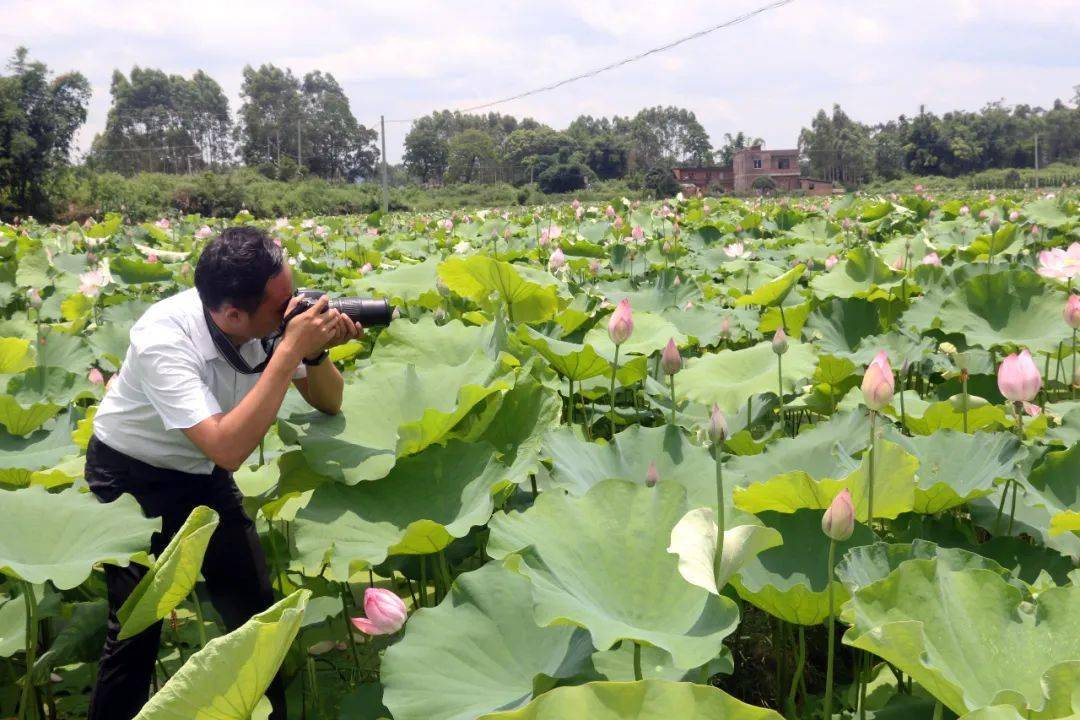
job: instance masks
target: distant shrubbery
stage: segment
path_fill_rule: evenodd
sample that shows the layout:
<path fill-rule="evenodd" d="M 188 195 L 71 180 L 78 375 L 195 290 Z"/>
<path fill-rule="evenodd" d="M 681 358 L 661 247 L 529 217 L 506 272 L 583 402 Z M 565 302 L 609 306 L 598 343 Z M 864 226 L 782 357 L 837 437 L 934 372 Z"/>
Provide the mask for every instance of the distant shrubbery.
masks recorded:
<path fill-rule="evenodd" d="M 894 180 L 879 180 L 868 184 L 862 188 L 865 192 L 910 192 L 915 185 L 922 185 L 925 190 L 935 192 L 1001 189 L 1014 189 L 1035 188 L 1035 172 L 1033 168 L 1002 168 L 989 170 L 953 178 L 938 176 L 920 176 L 906 175 Z M 1039 188 L 1048 188 L 1057 187 L 1064 183 L 1071 186 L 1080 184 L 1080 166 L 1061 163 L 1054 163 L 1039 170 Z"/>

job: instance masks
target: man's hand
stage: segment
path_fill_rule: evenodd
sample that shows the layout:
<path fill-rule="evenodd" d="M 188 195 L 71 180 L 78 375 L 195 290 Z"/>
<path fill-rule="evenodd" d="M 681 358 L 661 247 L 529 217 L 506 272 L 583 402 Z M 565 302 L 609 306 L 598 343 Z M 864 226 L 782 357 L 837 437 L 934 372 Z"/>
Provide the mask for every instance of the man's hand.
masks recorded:
<path fill-rule="evenodd" d="M 314 358 L 327 348 L 342 344 L 361 335 L 362 327 L 335 309 L 327 309 L 329 298 L 323 294 L 312 307 L 296 316 L 288 322 L 282 341 L 288 352 L 293 352 L 299 357 Z M 286 308 L 286 316 L 293 311 L 300 298 L 295 296 Z"/>

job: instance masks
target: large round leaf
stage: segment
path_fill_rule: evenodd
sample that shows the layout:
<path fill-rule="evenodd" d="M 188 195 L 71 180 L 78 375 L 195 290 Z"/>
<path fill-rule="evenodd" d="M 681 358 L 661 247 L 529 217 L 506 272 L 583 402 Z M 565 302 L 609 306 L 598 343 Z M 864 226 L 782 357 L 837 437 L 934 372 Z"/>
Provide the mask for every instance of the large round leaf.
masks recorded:
<path fill-rule="evenodd" d="M 1011 704 L 1032 720 L 1056 718 L 1070 714 L 1075 689 L 1080 681 L 1080 586 L 1050 587 L 1031 600 L 997 573 L 983 569 L 954 570 L 937 560 L 913 560 L 903 563 L 887 577 L 856 591 L 843 611 L 843 619 L 853 626 L 845 634 L 844 643 L 872 652 L 898 667 L 958 715 L 989 705 Z"/>
<path fill-rule="evenodd" d="M 937 559 L 940 568 L 959 570 L 971 568 L 984 569 L 1008 577 L 1007 570 L 990 558 L 962 549 L 941 547 L 931 542 L 917 539 L 910 543 L 892 543 L 876 542 L 847 550 L 836 565 L 836 575 L 850 592 L 855 592 L 869 585 L 884 579 L 904 562 L 915 559 Z"/>
<path fill-rule="evenodd" d="M 490 307 L 489 297 L 494 293 L 508 308 L 510 319 L 516 322 L 541 322 L 552 318 L 559 309 L 559 301 L 556 286 L 539 284 L 522 276 L 526 271 L 506 262 L 495 260 L 485 255 L 473 255 L 466 258 L 450 257 L 438 266 L 438 275 L 451 290 L 482 305 Z"/>
<path fill-rule="evenodd" d="M 482 716 L 479 720 L 567 720 L 571 718 L 594 720 L 652 720 L 667 719 L 694 720 L 708 718 L 712 720 L 781 720 L 781 716 L 774 711 L 746 704 L 711 686 L 662 680 L 646 680 L 638 682 L 594 682 L 579 686 L 558 688 L 542 695 L 526 707 L 519 710 L 498 712 Z"/>
<path fill-rule="evenodd" d="M 648 312 L 633 312 L 634 329 L 629 339 L 620 346 L 620 362 L 626 359 L 628 355 L 639 354 L 647 356 L 664 349 L 669 340 L 674 339 L 677 345 L 685 345 L 688 339 L 670 322 L 660 315 Z M 605 321 L 592 328 L 586 335 L 584 339 L 585 344 L 593 346 L 603 357 L 614 357 L 615 347 L 608 334 Z"/>
<path fill-rule="evenodd" d="M 218 514 L 208 507 L 199 506 L 194 509 L 164 550 L 125 601 L 117 613 L 121 625 L 119 640 L 131 637 L 169 615 L 189 594 L 195 586 L 199 575 L 206 549 L 219 521 Z"/>
<path fill-rule="evenodd" d="M 388 362 L 411 363 L 421 368 L 438 365 L 458 365 L 468 361 L 482 341 L 485 329 L 474 326 L 467 326 L 459 320 L 452 320 L 441 326 L 436 324 L 432 316 L 427 315 L 414 324 L 403 319 L 394 322 L 378 336 L 371 360 L 376 363 Z"/>
<path fill-rule="evenodd" d="M 505 468 L 493 458 L 494 449 L 486 443 L 467 443 L 453 441 L 445 446 L 434 445 L 415 455 L 401 459 L 385 478 L 352 486 L 328 482 L 316 488 L 307 506 L 298 511 L 294 524 L 295 558 L 307 574 L 319 575 L 327 564 L 333 577 L 345 581 L 353 571 L 379 564 L 390 554 L 427 554 L 441 551 L 455 538 L 464 537 L 472 527 L 485 524 L 493 509 L 492 494 L 503 479 Z"/>
<path fill-rule="evenodd" d="M 1057 320 L 1065 303 L 1065 295 L 1059 291 L 1050 289 L 1038 275 L 1029 271 L 1016 270 L 988 275 L 978 275 L 968 280 L 946 297 L 940 308 L 940 329 L 946 333 L 962 333 L 969 344 L 987 348 L 1005 345 L 1025 346 L 1033 352 L 1057 352 L 1059 343 L 1067 339 L 1068 327 Z"/>
<path fill-rule="evenodd" d="M 488 553 L 497 558 L 507 558 L 506 562 L 533 581 L 534 618 L 541 625 L 569 623 L 587 627 L 598 650 L 607 650 L 623 639 L 655 645 L 670 653 L 677 668 L 693 668 L 720 654 L 723 639 L 734 630 L 739 614 L 733 602 L 685 582 L 679 575 L 677 558 L 666 551 L 671 530 L 688 509 L 684 489 L 675 483 L 663 483 L 651 488 L 621 480 L 606 480 L 578 499 L 558 492 L 543 492 L 529 511 L 496 516 L 492 522 Z"/>
<path fill-rule="evenodd" d="M 762 342 L 748 348 L 734 351 L 726 350 L 689 360 L 684 370 L 676 376 L 676 395 L 709 406 L 716 402 L 726 414 L 733 414 L 754 394 L 778 391 L 778 361 L 770 342 Z M 794 390 L 797 382 L 812 376 L 817 361 L 811 345 L 790 340 L 787 353 L 783 355 L 783 380 L 785 393 Z"/>
<path fill-rule="evenodd" d="M 736 307 L 749 305 L 770 306 L 781 304 L 805 272 L 806 266 L 799 264 L 779 277 L 757 288 L 751 293 L 738 297 L 735 303 Z"/>
<path fill-rule="evenodd" d="M 586 669 L 593 649 L 587 631 L 570 626 L 539 627 L 521 613 L 532 604 L 529 580 L 492 562 L 480 569 L 457 577 L 448 597 L 435 608 L 422 608 L 410 618 L 403 639 L 388 649 L 380 673 L 385 688 L 383 700 L 396 720 L 471 720 L 484 712 L 521 706 L 532 698 L 538 675 L 556 678 L 568 677 Z"/>
<path fill-rule="evenodd" d="M 133 496 L 125 494 L 112 503 L 101 503 L 92 495 L 71 489 L 51 495 L 41 486 L 31 486 L 24 489 L 0 492 L 0 572 L 36 584 L 51 581 L 58 589 L 65 590 L 81 584 L 90 574 L 95 564 L 104 562 L 126 566 L 133 555 L 147 551 L 152 533 L 160 529 L 161 520 L 145 518 Z"/>
<path fill-rule="evenodd" d="M 311 594 L 310 590 L 297 590 L 265 611 L 256 615 L 235 631 L 213 639 L 191 657 L 141 709 L 135 720 L 190 720 L 194 717 L 221 720 L 248 720 L 277 672 L 300 628 L 307 602 Z"/>

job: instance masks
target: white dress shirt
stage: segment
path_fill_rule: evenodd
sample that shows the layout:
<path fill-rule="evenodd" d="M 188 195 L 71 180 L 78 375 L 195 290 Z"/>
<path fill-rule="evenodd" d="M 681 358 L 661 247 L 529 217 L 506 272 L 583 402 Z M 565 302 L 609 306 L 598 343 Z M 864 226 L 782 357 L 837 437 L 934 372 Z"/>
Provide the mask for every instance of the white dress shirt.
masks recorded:
<path fill-rule="evenodd" d="M 94 433 L 102 442 L 116 450 L 154 466 L 198 474 L 210 474 L 215 464 L 181 432 L 214 415 L 232 410 L 257 382 L 260 374 L 245 375 L 233 369 L 219 353 L 210 335 L 197 291 L 193 288 L 153 304 L 130 330 L 130 344 L 120 370 L 101 403 L 93 421 Z M 241 355 L 253 367 L 267 357 L 259 340 L 250 340 L 238 348 Z M 300 364 L 293 378 L 305 377 L 307 368 Z"/>

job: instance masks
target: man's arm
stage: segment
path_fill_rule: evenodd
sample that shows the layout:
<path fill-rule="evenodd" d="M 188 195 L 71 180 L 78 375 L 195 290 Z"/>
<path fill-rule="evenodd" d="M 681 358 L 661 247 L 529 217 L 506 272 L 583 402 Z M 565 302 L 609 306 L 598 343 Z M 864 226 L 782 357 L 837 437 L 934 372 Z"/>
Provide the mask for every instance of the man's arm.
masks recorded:
<path fill-rule="evenodd" d="M 303 357 L 314 355 L 337 335 L 338 322 L 323 312 L 327 302 L 324 295 L 313 308 L 291 320 L 285 334 L 258 381 L 235 408 L 226 413 L 215 414 L 182 431 L 214 463 L 230 471 L 236 471 L 259 444 L 276 418 L 295 369 Z"/>
<path fill-rule="evenodd" d="M 293 382 L 304 399 L 314 408 L 331 415 L 340 412 L 343 395 L 344 380 L 340 372 L 328 358 L 317 365 L 307 367 L 306 377 L 295 379 Z M 359 337 L 362 332 L 361 326 L 336 310 L 326 311 L 336 324 L 335 337 L 324 347 L 329 348 Z"/>

